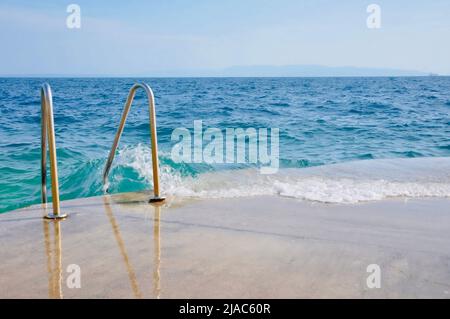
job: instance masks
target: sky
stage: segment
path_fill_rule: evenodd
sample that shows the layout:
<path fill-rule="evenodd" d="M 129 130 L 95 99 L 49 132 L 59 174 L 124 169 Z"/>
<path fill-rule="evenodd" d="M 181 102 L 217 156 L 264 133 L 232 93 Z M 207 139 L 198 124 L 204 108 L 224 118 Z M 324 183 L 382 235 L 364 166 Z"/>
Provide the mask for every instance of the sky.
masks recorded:
<path fill-rule="evenodd" d="M 48 75 L 151 76 L 168 71 L 188 74 L 202 70 L 255 65 L 314 65 L 404 69 L 450 76 L 450 1 L 446 0 L 382 0 L 279 0 L 275 1 L 261 0 L 139 0 L 117 1 L 93 0 L 50 1 L 0 0 L 0 76 Z M 81 7 L 81 28 L 69 29 L 66 24 L 68 5 L 74 3 Z M 381 29 L 367 28 L 367 6 L 374 3 L 381 7 Z"/>

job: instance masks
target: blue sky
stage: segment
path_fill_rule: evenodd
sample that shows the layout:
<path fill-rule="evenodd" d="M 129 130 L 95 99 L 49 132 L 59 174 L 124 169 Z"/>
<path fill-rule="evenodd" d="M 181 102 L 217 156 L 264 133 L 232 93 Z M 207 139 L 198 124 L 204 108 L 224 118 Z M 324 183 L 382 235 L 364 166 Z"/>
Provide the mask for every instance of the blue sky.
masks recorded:
<path fill-rule="evenodd" d="M 48 1 L 0 0 L 0 75 L 28 75 L 39 74 L 80 75 L 142 75 L 151 76 L 165 70 L 192 70 L 224 68 L 237 65 L 277 65 L 314 64 L 332 66 L 346 66 L 406 69 L 450 75 L 450 0 L 421 1 L 417 0 L 372 1 L 354 0 L 343 1 L 323 0 L 281 0 L 277 1 L 257 0 L 184 0 L 162 1 L 148 0 L 110 1 L 96 0 Z M 76 2 L 81 8 L 81 29 L 67 29 L 66 24 L 66 6 Z M 368 29 L 366 25 L 367 14 L 366 9 L 370 3 L 379 4 L 382 11 L 381 29 Z"/>

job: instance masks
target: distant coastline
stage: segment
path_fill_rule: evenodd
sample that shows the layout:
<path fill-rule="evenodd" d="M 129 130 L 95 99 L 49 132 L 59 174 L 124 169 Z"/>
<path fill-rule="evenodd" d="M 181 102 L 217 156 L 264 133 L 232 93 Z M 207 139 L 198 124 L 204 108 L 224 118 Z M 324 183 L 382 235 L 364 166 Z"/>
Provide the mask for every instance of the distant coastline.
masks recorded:
<path fill-rule="evenodd" d="M 286 65 L 282 66 L 264 65 L 250 65 L 248 66 L 233 66 L 224 68 L 196 69 L 160 70 L 151 70 L 143 72 L 139 74 L 72 74 L 8 74 L 0 75 L 1 78 L 9 78 L 13 77 L 24 78 L 30 77 L 39 78 L 71 77 L 80 78 L 84 77 L 93 78 L 103 78 L 116 77 L 125 78 L 129 77 L 156 78 L 168 78 L 181 77 L 185 78 L 208 77 L 302 77 L 403 77 L 426 76 L 446 76 L 435 73 L 410 70 L 394 69 L 345 66 L 334 67 L 319 65 Z"/>

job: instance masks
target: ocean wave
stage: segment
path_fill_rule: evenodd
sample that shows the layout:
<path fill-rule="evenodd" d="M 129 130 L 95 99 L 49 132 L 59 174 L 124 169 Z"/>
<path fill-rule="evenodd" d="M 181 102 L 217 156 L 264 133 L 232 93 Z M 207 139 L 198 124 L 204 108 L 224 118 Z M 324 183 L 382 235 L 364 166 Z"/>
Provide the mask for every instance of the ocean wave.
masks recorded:
<path fill-rule="evenodd" d="M 396 197 L 412 198 L 433 197 L 450 197 L 450 158 L 413 158 L 411 159 L 397 159 L 363 160 L 344 163 L 303 168 L 290 168 L 280 169 L 278 173 L 273 175 L 262 175 L 255 168 L 208 171 L 200 174 L 191 174 L 194 170 L 187 164 L 180 164 L 176 167 L 166 159 L 161 162 L 161 188 L 165 195 L 187 198 L 225 198 L 267 195 L 289 197 L 303 200 L 327 203 L 353 203 L 386 199 Z M 138 145 L 138 147 L 125 149 L 120 152 L 118 165 L 131 168 L 136 171 L 140 179 L 147 184 L 152 184 L 152 175 L 150 151 L 146 146 Z M 118 175 L 115 179 L 121 179 Z M 184 172 L 180 170 L 183 166 Z"/>
<path fill-rule="evenodd" d="M 359 160 L 337 164 L 312 166 L 317 165 L 306 161 L 290 161 L 289 165 L 281 161 L 283 167 L 274 175 L 261 175 L 257 168 L 228 166 L 224 169 L 206 164 L 174 163 L 168 153 L 160 152 L 160 180 L 162 193 L 166 196 L 182 198 L 212 199 L 257 196 L 278 196 L 325 203 L 337 203 L 348 204 L 394 198 L 450 197 L 450 157 L 395 159 L 381 159 Z M 143 144 L 120 149 L 109 176 L 108 191 L 114 193 L 147 190 L 152 188 L 152 164 L 150 147 Z M 79 156 L 75 158 L 59 150 L 61 158 L 74 160 L 71 165 L 63 166 L 60 172 L 60 188 L 62 200 L 101 195 L 105 193 L 105 187 L 102 183 L 102 174 L 106 159 L 96 159 L 90 160 Z M 16 182 L 16 191 L 23 197 L 20 203 L 5 201 L 0 205 L 0 212 L 38 203 L 40 190 L 39 186 L 40 178 L 38 173 L 23 171 L 19 175 L 2 167 L 2 174 L 10 173 L 19 177 Z M 8 198 L 11 189 L 0 183 L 5 192 L 0 192 L 0 198 Z"/>

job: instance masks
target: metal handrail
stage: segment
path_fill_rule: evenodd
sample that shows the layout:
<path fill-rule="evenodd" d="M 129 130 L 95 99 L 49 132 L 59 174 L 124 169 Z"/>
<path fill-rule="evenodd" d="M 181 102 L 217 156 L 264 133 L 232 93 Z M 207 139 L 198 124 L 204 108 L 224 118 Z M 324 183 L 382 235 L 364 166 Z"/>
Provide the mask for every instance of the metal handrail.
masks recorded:
<path fill-rule="evenodd" d="M 159 168 L 157 140 L 155 107 L 153 91 L 146 83 L 135 83 L 132 87 L 127 98 L 121 119 L 112 147 L 107 160 L 103 174 L 103 182 L 106 186 L 111 167 L 121 135 L 123 131 L 128 114 L 136 92 L 140 88 L 144 89 L 147 95 L 149 104 L 149 120 L 151 136 L 152 165 L 153 171 L 153 179 L 154 197 L 149 200 L 149 202 L 160 202 L 165 200 L 165 198 L 160 196 L 159 183 Z"/>
<path fill-rule="evenodd" d="M 49 213 L 45 218 L 52 219 L 61 219 L 67 217 L 67 214 L 61 214 L 60 210 L 59 189 L 57 166 L 56 146 L 55 141 L 52 94 L 50 85 L 46 83 L 41 86 L 41 193 L 42 203 L 47 203 L 46 179 L 47 165 L 47 139 L 48 141 L 50 162 L 51 180 L 52 199 L 53 205 L 53 213 Z"/>

